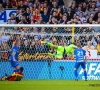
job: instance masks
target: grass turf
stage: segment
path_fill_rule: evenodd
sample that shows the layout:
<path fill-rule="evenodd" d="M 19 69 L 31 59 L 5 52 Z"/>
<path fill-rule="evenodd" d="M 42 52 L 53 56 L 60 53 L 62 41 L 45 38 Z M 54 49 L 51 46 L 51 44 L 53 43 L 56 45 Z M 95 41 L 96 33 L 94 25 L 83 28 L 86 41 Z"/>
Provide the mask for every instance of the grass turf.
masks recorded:
<path fill-rule="evenodd" d="M 0 82 L 0 90 L 100 90 L 100 81 L 96 80 L 84 81 L 78 80 L 80 81 L 66 80 L 21 80 L 23 81 L 15 82 L 1 81 Z M 98 86 L 94 85 L 97 84 L 98 84 Z M 89 85 L 92 84 L 92 86 Z"/>

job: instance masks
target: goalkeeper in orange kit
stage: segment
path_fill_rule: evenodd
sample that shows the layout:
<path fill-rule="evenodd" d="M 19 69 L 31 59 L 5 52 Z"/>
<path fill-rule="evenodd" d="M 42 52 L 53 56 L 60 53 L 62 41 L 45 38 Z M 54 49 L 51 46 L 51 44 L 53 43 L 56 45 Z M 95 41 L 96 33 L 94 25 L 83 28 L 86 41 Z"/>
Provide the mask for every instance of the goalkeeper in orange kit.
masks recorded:
<path fill-rule="evenodd" d="M 23 72 L 22 74 L 24 68 L 22 67 L 20 67 L 19 72 L 15 72 L 11 75 L 9 77 L 6 73 L 5 76 L 3 76 L 0 80 L 3 81 L 7 80 L 10 81 L 21 81 L 21 80 L 24 76 Z"/>

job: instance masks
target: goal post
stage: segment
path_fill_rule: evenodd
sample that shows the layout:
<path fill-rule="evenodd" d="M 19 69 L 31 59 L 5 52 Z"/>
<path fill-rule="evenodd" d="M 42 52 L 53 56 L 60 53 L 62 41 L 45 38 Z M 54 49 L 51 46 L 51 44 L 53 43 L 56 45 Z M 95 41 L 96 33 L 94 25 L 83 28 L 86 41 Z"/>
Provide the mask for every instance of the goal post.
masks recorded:
<path fill-rule="evenodd" d="M 100 56 L 100 25 L 93 24 L 65 24 L 67 25 L 59 24 L 48 24 L 39 24 L 41 25 L 33 24 L 0 24 L 0 69 L 0 78 L 5 72 L 9 74 L 12 72 L 12 69 L 9 62 L 9 57 L 11 49 L 16 39 L 16 38 L 20 38 L 22 42 L 22 46 L 21 44 L 19 55 L 20 65 L 24 67 L 25 69 L 24 71 L 25 75 L 25 79 L 65 79 L 70 80 L 74 79 L 73 71 L 75 60 L 70 57 L 70 55 L 63 55 L 61 59 L 56 58 L 52 56 L 50 55 L 58 53 L 52 48 L 48 46 L 44 45 L 41 44 L 41 41 L 44 41 L 52 43 L 55 45 L 66 46 L 70 45 L 73 42 L 80 42 L 82 46 L 83 49 L 86 50 L 88 58 L 87 70 L 88 74 L 88 80 L 100 80 Z M 80 68 L 79 71 L 79 75 L 80 73 L 79 79 L 84 79 L 82 70 Z"/>
<path fill-rule="evenodd" d="M 100 27 L 100 25 L 98 24 L 0 24 L 0 27 Z"/>

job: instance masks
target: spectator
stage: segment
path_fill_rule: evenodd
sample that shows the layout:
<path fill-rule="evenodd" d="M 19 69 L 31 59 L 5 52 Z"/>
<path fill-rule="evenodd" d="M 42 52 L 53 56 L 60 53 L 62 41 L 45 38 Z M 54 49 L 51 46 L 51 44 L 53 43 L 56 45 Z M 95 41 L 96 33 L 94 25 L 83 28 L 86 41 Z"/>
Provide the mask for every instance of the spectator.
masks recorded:
<path fill-rule="evenodd" d="M 33 6 L 33 11 L 35 11 L 37 7 L 37 4 L 35 2 Z"/>
<path fill-rule="evenodd" d="M 46 23 L 50 24 L 57 24 L 57 19 L 55 17 L 51 17 L 49 20 L 50 21 Z"/>
<path fill-rule="evenodd" d="M 40 17 L 39 22 L 39 24 L 45 24 L 45 22 L 44 22 L 42 17 Z"/>
<path fill-rule="evenodd" d="M 12 9 L 13 8 L 17 8 L 17 4 L 18 4 L 16 0 L 11 0 Z"/>
<path fill-rule="evenodd" d="M 33 33 L 38 33 L 38 28 L 34 27 L 33 29 Z"/>
<path fill-rule="evenodd" d="M 34 54 L 37 53 L 36 48 L 35 42 L 33 38 L 31 45 L 30 46 L 30 54 Z"/>
<path fill-rule="evenodd" d="M 25 16 L 26 16 L 26 21 L 27 19 L 28 23 L 31 15 L 29 7 L 27 9 L 26 7 L 26 12 L 22 14 Z"/>
<path fill-rule="evenodd" d="M 91 17 L 94 21 L 94 13 L 91 13 L 90 15 L 90 19 Z"/>
<path fill-rule="evenodd" d="M 94 18 L 95 22 L 98 18 L 98 13 L 100 13 L 100 8 L 99 6 L 95 14 Z"/>
<path fill-rule="evenodd" d="M 87 21 L 89 24 L 92 24 L 93 18 L 90 17 Z"/>
<path fill-rule="evenodd" d="M 53 7 L 51 8 L 58 8 L 58 6 L 56 0 L 54 0 L 52 3 Z"/>
<path fill-rule="evenodd" d="M 57 19 L 58 21 L 62 18 L 63 14 L 60 7 L 59 9 L 58 7 L 57 14 Z"/>
<path fill-rule="evenodd" d="M 40 11 L 36 8 L 35 12 L 34 10 L 33 13 L 33 17 L 35 21 L 39 20 L 41 16 Z"/>
<path fill-rule="evenodd" d="M 52 33 L 58 33 L 57 28 L 55 27 L 52 28 Z"/>
<path fill-rule="evenodd" d="M 2 43 L 7 42 L 9 41 L 10 37 L 10 36 L 4 33 L 2 33 L 1 40 Z"/>
<path fill-rule="evenodd" d="M 67 22 L 67 16 L 65 15 L 64 14 L 62 20 L 60 20 L 60 23 L 63 24 L 67 24 L 68 20 Z"/>
<path fill-rule="evenodd" d="M 10 18 L 11 22 L 11 24 L 16 24 L 16 19 L 14 14 L 11 14 Z"/>
<path fill-rule="evenodd" d="M 72 12 L 71 8 L 68 8 L 67 18 L 69 22 L 73 17 L 74 13 Z"/>
<path fill-rule="evenodd" d="M 81 11 L 80 16 L 79 18 L 82 23 L 87 19 L 84 17 L 82 12 Z"/>
<path fill-rule="evenodd" d="M 97 0 L 96 7 L 100 7 L 100 0 Z"/>
<path fill-rule="evenodd" d="M 76 9 L 76 2 L 74 3 L 72 3 L 71 8 L 70 6 L 72 13 L 74 13 L 75 15 Z"/>
<path fill-rule="evenodd" d="M 19 24 L 28 24 L 26 17 L 27 16 L 22 15 L 24 16 L 21 16 L 21 20 L 20 20 Z"/>
<path fill-rule="evenodd" d="M 75 42 L 77 42 L 81 43 L 81 41 L 80 36 L 76 36 Z"/>
<path fill-rule="evenodd" d="M 47 28 L 43 27 L 42 26 L 41 31 L 40 33 L 44 33 L 45 35 L 46 31 L 46 29 Z"/>
<path fill-rule="evenodd" d="M 19 11 L 19 9 L 26 10 L 27 7 L 25 6 L 23 0 L 20 0 L 19 4 L 17 8 Z"/>
<path fill-rule="evenodd" d="M 11 50 L 14 40 L 14 35 L 10 35 L 10 38 L 8 42 L 9 47 Z"/>
<path fill-rule="evenodd" d="M 50 15 L 51 14 L 48 14 L 47 8 L 44 8 L 44 13 L 40 16 L 42 16 L 44 22 L 47 23 L 49 21 Z"/>
<path fill-rule="evenodd" d="M 98 54 L 100 55 L 100 42 L 99 40 L 97 47 Z"/>
<path fill-rule="evenodd" d="M 4 9 L 2 3 L 0 3 L 0 11 L 1 13 Z"/>
<path fill-rule="evenodd" d="M 33 1 L 32 0 L 28 0 L 28 5 L 27 3 L 28 7 L 33 6 Z"/>
<path fill-rule="evenodd" d="M 32 15 L 29 20 L 29 24 L 34 24 L 34 20 Z"/>
<path fill-rule="evenodd" d="M 83 13 L 84 15 L 84 12 L 80 10 L 83 9 L 79 6 L 77 12 L 76 13 L 79 17 L 80 13 Z"/>
<path fill-rule="evenodd" d="M 7 43 L 8 42 L 5 42 L 1 44 L 1 50 L 2 52 L 1 57 L 2 59 L 6 59 L 7 60 L 9 56 L 9 53 L 10 49 Z"/>
<path fill-rule="evenodd" d="M 87 5 L 85 1 L 82 5 L 82 11 L 85 12 L 87 8 Z"/>
<path fill-rule="evenodd" d="M 11 22 L 11 18 L 10 20 L 9 18 L 7 24 L 13 24 Z M 6 28 L 9 30 L 13 30 L 15 28 L 11 27 Z"/>
<path fill-rule="evenodd" d="M 98 41 L 98 38 L 99 37 L 96 36 L 92 37 L 92 38 L 91 42 L 95 48 L 96 49 Z"/>
<path fill-rule="evenodd" d="M 6 2 L 4 4 L 4 8 L 12 8 L 12 6 L 10 0 L 6 0 Z"/>
<path fill-rule="evenodd" d="M 94 50 L 95 48 L 91 43 L 91 41 L 88 41 L 86 46 L 85 46 L 82 48 L 88 51 L 89 50 Z"/>
<path fill-rule="evenodd" d="M 41 15 L 43 13 L 44 9 L 44 2 L 41 2 L 39 8 Z"/>
<path fill-rule="evenodd" d="M 90 16 L 93 12 L 93 14 L 97 13 L 91 9 L 93 8 L 88 8 L 90 9 L 86 11 L 88 16 L 90 17 Z"/>
<path fill-rule="evenodd" d="M 17 11 L 16 20 L 17 23 L 19 23 L 21 19 L 21 17 L 23 14 L 23 10 L 21 9 Z"/>
<path fill-rule="evenodd" d="M 21 52 L 22 50 L 24 54 L 25 53 L 29 54 L 30 48 L 30 44 L 29 43 L 31 42 L 28 42 L 28 39 L 25 39 L 25 40 L 21 47 L 20 46 Z"/>

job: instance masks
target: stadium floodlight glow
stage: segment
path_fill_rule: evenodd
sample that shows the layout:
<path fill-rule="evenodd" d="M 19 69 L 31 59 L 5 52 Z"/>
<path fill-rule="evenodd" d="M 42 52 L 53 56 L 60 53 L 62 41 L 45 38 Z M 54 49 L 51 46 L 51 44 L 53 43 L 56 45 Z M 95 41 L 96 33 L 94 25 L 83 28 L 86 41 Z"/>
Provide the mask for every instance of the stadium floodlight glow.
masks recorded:
<path fill-rule="evenodd" d="M 100 27 L 100 25 L 98 24 L 0 24 L 0 27 Z"/>

